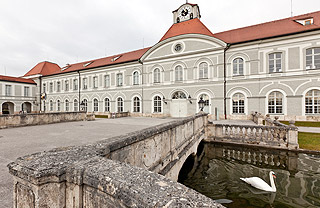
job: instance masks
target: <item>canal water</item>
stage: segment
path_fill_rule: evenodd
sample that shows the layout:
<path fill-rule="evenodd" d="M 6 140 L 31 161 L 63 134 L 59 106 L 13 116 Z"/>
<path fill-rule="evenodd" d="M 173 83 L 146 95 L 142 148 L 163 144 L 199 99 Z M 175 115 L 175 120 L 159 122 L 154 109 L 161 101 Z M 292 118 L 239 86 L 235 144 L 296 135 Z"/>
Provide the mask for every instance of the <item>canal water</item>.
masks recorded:
<path fill-rule="evenodd" d="M 280 151 L 269 149 L 241 147 L 242 146 L 230 146 L 207 143 L 201 143 L 197 156 L 193 157 L 189 157 L 180 172 L 179 181 L 189 187 L 213 199 L 227 207 L 234 208 L 253 207 L 262 207 L 266 208 L 273 207 L 320 207 L 320 155 L 301 154 L 285 151 Z M 260 177 L 270 185 L 269 173 L 272 169 L 276 174 L 275 184 L 277 189 L 276 193 L 272 193 L 264 192 L 252 187 L 239 179 L 242 177 Z"/>

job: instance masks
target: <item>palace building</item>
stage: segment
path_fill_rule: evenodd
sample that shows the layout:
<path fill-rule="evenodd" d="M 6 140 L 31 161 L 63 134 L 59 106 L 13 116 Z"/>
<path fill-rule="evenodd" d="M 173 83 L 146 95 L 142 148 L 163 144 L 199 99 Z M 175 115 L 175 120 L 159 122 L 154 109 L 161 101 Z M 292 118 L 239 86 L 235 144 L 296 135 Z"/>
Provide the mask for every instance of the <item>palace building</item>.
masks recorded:
<path fill-rule="evenodd" d="M 103 58 L 76 63 L 61 67 L 54 63 L 46 62 L 39 63 L 21 78 L 0 77 L 1 101 L 2 113 L 25 111 L 59 112 L 84 110 L 98 114 L 108 114 L 112 112 L 130 112 L 132 116 L 183 117 L 197 113 L 199 109 L 198 103 L 201 98 L 205 103 L 204 111 L 208 113 L 214 118 L 247 119 L 252 111 L 277 116 L 286 120 L 292 119 L 299 120 L 317 120 L 320 114 L 320 11 L 214 34 L 202 23 L 199 6 L 195 4 L 186 3 L 173 12 L 174 23 L 163 36 L 160 41 L 151 47 Z"/>

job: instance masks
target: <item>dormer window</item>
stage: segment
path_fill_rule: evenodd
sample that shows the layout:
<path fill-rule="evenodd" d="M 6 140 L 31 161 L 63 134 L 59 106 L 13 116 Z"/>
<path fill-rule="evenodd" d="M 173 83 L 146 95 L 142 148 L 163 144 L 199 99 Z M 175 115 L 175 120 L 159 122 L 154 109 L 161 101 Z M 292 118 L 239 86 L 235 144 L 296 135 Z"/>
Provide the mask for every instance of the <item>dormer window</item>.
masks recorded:
<path fill-rule="evenodd" d="M 305 26 L 310 25 L 312 25 L 314 21 L 313 22 L 313 18 L 305 18 L 307 19 L 295 20 L 295 21 L 300 24 Z"/>
<path fill-rule="evenodd" d="M 85 64 L 84 63 L 83 67 L 86 67 L 93 63 L 94 62 L 89 62 Z"/>
<path fill-rule="evenodd" d="M 120 55 L 121 56 L 117 56 L 111 59 L 112 62 L 114 62 L 122 56 Z"/>
<path fill-rule="evenodd" d="M 66 66 L 61 69 L 61 71 L 63 71 L 67 69 L 72 65 L 68 64 Z"/>

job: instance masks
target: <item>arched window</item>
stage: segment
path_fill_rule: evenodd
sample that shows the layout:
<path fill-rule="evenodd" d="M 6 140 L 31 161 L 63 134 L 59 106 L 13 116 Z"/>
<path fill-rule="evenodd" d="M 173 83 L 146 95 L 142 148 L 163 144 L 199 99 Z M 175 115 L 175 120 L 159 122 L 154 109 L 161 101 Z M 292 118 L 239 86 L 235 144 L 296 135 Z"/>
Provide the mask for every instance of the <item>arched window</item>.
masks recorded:
<path fill-rule="evenodd" d="M 316 90 L 311 90 L 306 93 L 305 100 L 305 113 L 308 114 L 319 114 L 320 112 L 320 90 L 318 90 L 314 89 Z"/>
<path fill-rule="evenodd" d="M 316 47 L 318 48 L 311 48 L 306 50 L 306 69 L 319 69 L 320 67 L 320 47 Z"/>
<path fill-rule="evenodd" d="M 175 69 L 175 81 L 183 81 L 183 70 L 182 66 L 178 65 L 180 66 L 176 66 Z"/>
<path fill-rule="evenodd" d="M 153 73 L 154 83 L 160 83 L 160 70 L 161 69 L 157 68 L 155 69 L 154 69 Z"/>
<path fill-rule="evenodd" d="M 74 111 L 77 112 L 78 110 L 79 104 L 77 99 L 74 99 Z"/>
<path fill-rule="evenodd" d="M 68 112 L 69 110 L 69 100 L 65 100 L 65 111 Z"/>
<path fill-rule="evenodd" d="M 199 69 L 199 79 L 207 79 L 208 77 L 208 64 L 206 62 L 202 62 L 201 64 L 200 62 Z"/>
<path fill-rule="evenodd" d="M 123 100 L 120 96 L 118 99 L 117 97 L 117 108 L 118 112 L 123 112 Z"/>
<path fill-rule="evenodd" d="M 110 99 L 109 98 L 105 98 L 104 102 L 105 100 L 105 112 L 110 112 Z"/>
<path fill-rule="evenodd" d="M 139 72 L 137 71 L 136 70 L 133 74 L 133 85 L 139 85 Z"/>
<path fill-rule="evenodd" d="M 140 98 L 138 97 L 134 97 L 133 102 L 133 112 L 140 112 L 140 104 L 141 106 L 140 102 Z"/>
<path fill-rule="evenodd" d="M 269 54 L 269 73 L 277 72 L 281 72 L 282 70 L 282 53 L 278 52 L 277 53 L 273 53 Z"/>
<path fill-rule="evenodd" d="M 160 96 L 155 96 L 154 98 L 153 105 L 154 109 L 153 112 L 156 113 L 161 113 L 162 111 L 162 104 L 161 100 L 162 101 Z"/>
<path fill-rule="evenodd" d="M 99 103 L 97 99 L 94 99 L 93 102 L 93 110 L 94 112 L 98 112 L 99 110 Z"/>
<path fill-rule="evenodd" d="M 83 102 L 84 105 L 82 110 L 86 112 L 87 112 L 88 103 L 87 99 L 84 99 Z"/>
<path fill-rule="evenodd" d="M 61 104 L 60 100 L 57 100 L 57 111 L 61 111 Z"/>
<path fill-rule="evenodd" d="M 51 100 L 49 101 L 50 111 L 53 111 L 54 106 L 53 105 L 53 101 Z"/>
<path fill-rule="evenodd" d="M 245 112 L 245 96 L 241 93 L 237 93 L 235 94 L 234 94 L 232 98 L 233 108 L 233 114 L 244 114 Z"/>
<path fill-rule="evenodd" d="M 244 62 L 242 58 L 237 58 L 233 60 L 233 75 L 243 75 L 244 67 Z"/>
<path fill-rule="evenodd" d="M 280 92 L 276 91 L 271 93 L 270 92 L 268 99 L 268 113 L 271 114 L 282 114 L 283 112 L 283 94 Z"/>
<path fill-rule="evenodd" d="M 177 91 L 172 95 L 172 99 L 187 99 L 187 97 L 185 93 L 181 91 Z"/>

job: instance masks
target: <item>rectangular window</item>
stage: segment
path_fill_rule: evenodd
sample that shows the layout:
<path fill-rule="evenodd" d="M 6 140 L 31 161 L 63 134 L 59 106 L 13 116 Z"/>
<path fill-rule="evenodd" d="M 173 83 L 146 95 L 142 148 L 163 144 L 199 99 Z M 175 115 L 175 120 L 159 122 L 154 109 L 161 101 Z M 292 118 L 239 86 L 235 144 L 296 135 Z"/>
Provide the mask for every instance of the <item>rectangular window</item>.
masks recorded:
<path fill-rule="evenodd" d="M 306 50 L 306 69 L 319 69 L 320 67 L 320 46 L 319 48 L 315 48 L 309 49 Z"/>
<path fill-rule="evenodd" d="M 25 97 L 29 97 L 29 87 L 24 87 L 24 95 Z"/>
<path fill-rule="evenodd" d="M 88 87 L 88 82 L 87 78 L 83 78 L 83 89 L 87 89 Z"/>
<path fill-rule="evenodd" d="M 61 82 L 59 80 L 57 83 L 57 92 L 60 92 L 61 90 Z"/>
<path fill-rule="evenodd" d="M 43 91 L 45 94 L 46 90 L 46 84 L 44 82 L 43 87 Z"/>
<path fill-rule="evenodd" d="M 51 82 L 49 86 L 49 90 L 52 94 L 53 90 L 53 83 Z"/>
<path fill-rule="evenodd" d="M 93 88 L 98 88 L 98 77 L 96 76 L 94 77 L 93 78 Z"/>
<path fill-rule="evenodd" d="M 78 79 L 74 79 L 73 82 L 73 88 L 74 90 L 78 90 Z"/>
<path fill-rule="evenodd" d="M 7 96 L 11 96 L 12 95 L 11 90 L 12 90 L 11 87 L 12 89 L 11 85 L 5 85 L 5 95 Z"/>
<path fill-rule="evenodd" d="M 277 72 L 282 72 L 282 54 L 280 53 L 271 53 L 273 54 L 269 54 L 269 71 L 270 73 Z"/>
<path fill-rule="evenodd" d="M 104 78 L 104 86 L 106 87 L 110 87 L 110 76 L 109 75 L 105 75 Z"/>
<path fill-rule="evenodd" d="M 69 80 L 66 80 L 65 83 L 65 91 L 69 91 Z"/>
<path fill-rule="evenodd" d="M 117 86 L 122 86 L 123 84 L 123 74 L 121 73 L 119 73 L 116 75 L 117 79 Z"/>

